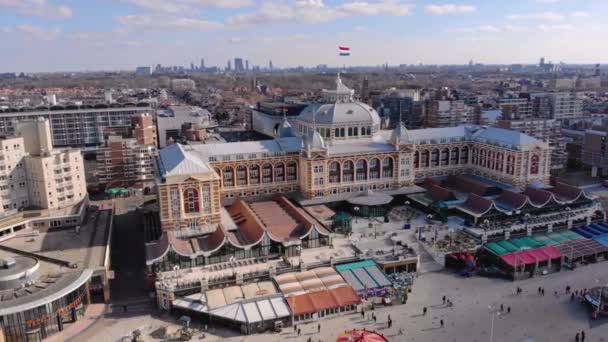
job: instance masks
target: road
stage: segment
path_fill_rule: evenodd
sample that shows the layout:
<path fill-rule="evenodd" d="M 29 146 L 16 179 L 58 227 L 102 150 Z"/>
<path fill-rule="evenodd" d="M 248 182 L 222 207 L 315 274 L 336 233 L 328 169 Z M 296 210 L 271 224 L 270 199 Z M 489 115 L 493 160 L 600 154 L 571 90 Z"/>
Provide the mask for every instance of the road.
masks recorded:
<path fill-rule="evenodd" d="M 301 327 L 304 335 L 297 337 L 293 335 L 291 328 L 286 328 L 284 333 L 241 336 L 232 331 L 215 330 L 207 334 L 205 341 L 245 341 L 249 342 L 294 341 L 305 341 L 310 337 L 315 341 L 333 341 L 338 333 L 346 329 L 359 328 L 375 329 L 384 334 L 392 341 L 482 342 L 490 341 L 490 306 L 498 307 L 503 303 L 505 309 L 511 306 L 511 313 L 503 313 L 494 320 L 494 342 L 508 342 L 529 341 L 542 342 L 573 341 L 576 331 L 585 330 L 588 342 L 608 341 L 608 317 L 592 322 L 584 306 L 565 295 L 554 297 L 554 291 L 564 292 L 565 286 L 569 285 L 574 289 L 582 289 L 608 283 L 608 264 L 604 262 L 550 275 L 514 282 L 478 277 L 465 279 L 445 272 L 433 272 L 422 274 L 416 281 L 413 292 L 407 304 L 377 309 L 378 324 L 362 321 L 360 315 L 351 315 L 323 321 L 321 334 L 316 334 L 316 323 Z M 134 329 L 141 328 L 147 333 L 176 322 L 176 318 L 167 315 L 155 317 L 143 311 L 111 314 L 99 320 L 96 325 L 78 338 L 88 341 L 116 341 Z M 384 323 L 389 313 L 394 321 L 393 329 L 384 329 Z M 454 302 L 454 307 L 443 306 L 441 298 L 444 294 Z M 523 287 L 524 293 L 518 296 L 513 293 L 516 286 Z M 539 285 L 547 289 L 544 297 L 537 295 Z M 424 306 L 430 308 L 426 316 L 421 315 Z M 438 323 L 443 318 L 446 327 L 441 328 Z M 147 337 L 146 341 L 161 341 L 152 337 Z M 400 328 L 404 331 L 404 335 L 397 335 Z"/>

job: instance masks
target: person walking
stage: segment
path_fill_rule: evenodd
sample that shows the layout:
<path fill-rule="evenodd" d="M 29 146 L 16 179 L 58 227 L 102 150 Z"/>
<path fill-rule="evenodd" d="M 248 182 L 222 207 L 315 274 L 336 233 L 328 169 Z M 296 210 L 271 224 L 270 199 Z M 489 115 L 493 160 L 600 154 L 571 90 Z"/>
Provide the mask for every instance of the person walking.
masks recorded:
<path fill-rule="evenodd" d="M 423 315 L 426 315 L 427 311 L 427 307 L 424 307 L 423 310 Z"/>
<path fill-rule="evenodd" d="M 298 332 L 297 331 L 297 326 L 298 325 L 294 324 L 294 333 Z"/>
<path fill-rule="evenodd" d="M 446 297 L 445 294 L 442 298 L 442 301 L 444 305 L 446 302 Z"/>
<path fill-rule="evenodd" d="M 372 314 L 372 318 L 375 324 L 377 322 L 377 318 L 375 314 L 373 312 Z"/>
<path fill-rule="evenodd" d="M 575 342 L 579 342 L 579 333 L 577 332 L 575 336 Z"/>
<path fill-rule="evenodd" d="M 504 304 L 501 303 L 500 306 L 500 311 L 503 312 L 504 310 Z"/>
<path fill-rule="evenodd" d="M 319 334 L 321 330 L 321 326 L 319 323 L 318 325 L 318 332 Z"/>
<path fill-rule="evenodd" d="M 507 313 L 510 313 L 511 311 L 511 309 L 509 305 L 507 308 Z"/>
<path fill-rule="evenodd" d="M 440 320 L 440 325 L 442 329 L 444 326 L 444 321 L 442 320 Z"/>
<path fill-rule="evenodd" d="M 570 300 L 573 301 L 575 297 L 574 293 L 571 293 Z"/>
<path fill-rule="evenodd" d="M 538 293 L 541 294 L 542 288 L 540 287 L 538 287 Z"/>
<path fill-rule="evenodd" d="M 365 313 L 363 309 L 361 311 L 361 318 L 364 319 L 365 317 Z"/>
<path fill-rule="evenodd" d="M 581 342 L 584 342 L 585 340 L 585 332 L 583 329 L 581 332 Z"/>
<path fill-rule="evenodd" d="M 299 327 L 297 330 L 297 335 L 300 336 L 301 334 L 301 330 Z"/>

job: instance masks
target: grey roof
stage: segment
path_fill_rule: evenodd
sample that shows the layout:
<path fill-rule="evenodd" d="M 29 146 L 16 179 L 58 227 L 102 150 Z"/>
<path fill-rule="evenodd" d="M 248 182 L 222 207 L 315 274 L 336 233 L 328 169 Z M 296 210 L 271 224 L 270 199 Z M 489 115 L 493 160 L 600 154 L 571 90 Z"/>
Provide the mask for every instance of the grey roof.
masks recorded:
<path fill-rule="evenodd" d="M 313 104 L 304 109 L 297 119 L 308 124 L 313 124 L 313 115 L 315 124 L 330 125 L 334 124 L 337 125 L 360 124 L 375 125 L 380 125 L 380 119 L 378 114 L 373 108 L 366 104 L 356 101 L 350 102 L 341 102 L 325 104 Z"/>
<path fill-rule="evenodd" d="M 482 138 L 491 142 L 497 142 L 509 144 L 524 144 L 522 145 L 538 143 L 539 140 L 528 135 L 514 130 L 509 130 L 500 128 L 490 127 L 483 127 L 473 133 L 474 139 L 478 141 Z"/>
<path fill-rule="evenodd" d="M 160 162 L 162 171 L 165 176 L 191 174 L 206 172 L 210 171 L 209 167 L 194 153 L 185 150 L 181 144 L 173 144 L 160 151 Z"/>
<path fill-rule="evenodd" d="M 281 124 L 280 128 L 279 126 L 278 136 L 282 138 L 289 137 L 294 137 L 296 136 L 291 125 L 286 118 L 285 118 Z"/>
<path fill-rule="evenodd" d="M 392 132 L 391 136 L 390 141 L 393 144 L 405 144 L 410 143 L 410 139 L 408 130 L 406 128 L 402 122 L 400 122 L 397 126 Z"/>
<path fill-rule="evenodd" d="M 228 143 L 205 144 L 190 145 L 184 148 L 204 160 L 208 160 L 208 156 L 216 156 L 242 154 L 259 153 L 297 152 L 300 152 L 301 138 L 299 137 L 288 137 L 276 139 L 257 141 L 236 142 Z"/>
<path fill-rule="evenodd" d="M 91 278 L 93 271 L 89 269 L 76 272 L 65 272 L 48 279 L 53 279 L 48 281 L 41 280 L 40 283 L 45 285 L 39 287 L 35 286 L 30 289 L 31 294 L 24 290 L 19 297 L 8 300 L 2 300 L 0 307 L 0 317 L 15 313 L 21 312 L 47 304 L 65 296 L 77 289 Z"/>

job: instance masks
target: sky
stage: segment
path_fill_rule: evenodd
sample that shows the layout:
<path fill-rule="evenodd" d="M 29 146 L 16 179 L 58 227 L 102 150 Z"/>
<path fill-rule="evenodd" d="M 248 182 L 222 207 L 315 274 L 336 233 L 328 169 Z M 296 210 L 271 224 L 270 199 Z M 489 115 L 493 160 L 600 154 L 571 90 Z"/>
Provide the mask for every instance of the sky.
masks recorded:
<path fill-rule="evenodd" d="M 95 70 L 132 70 L 137 66 L 200 64 L 203 57 L 207 66 L 225 66 L 228 59 L 239 57 L 249 60 L 250 65 L 267 66 L 270 60 L 277 66 L 351 65 L 410 64 L 465 64 L 472 60 L 477 63 L 537 63 L 542 55 L 547 61 L 571 63 L 608 63 L 608 0 L 472 0 L 466 1 L 402 0 L 0 0 L 0 72 L 41 72 Z M 338 45 L 351 47 L 351 57 L 338 57 Z"/>

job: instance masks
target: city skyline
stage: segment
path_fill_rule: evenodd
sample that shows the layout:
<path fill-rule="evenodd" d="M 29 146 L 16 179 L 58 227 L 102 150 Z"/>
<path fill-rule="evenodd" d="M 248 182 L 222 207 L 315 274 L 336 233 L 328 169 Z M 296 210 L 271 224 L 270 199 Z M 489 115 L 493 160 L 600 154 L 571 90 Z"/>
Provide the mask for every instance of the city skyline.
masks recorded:
<path fill-rule="evenodd" d="M 327 65 L 434 64 L 466 64 L 470 59 L 485 64 L 536 63 L 541 55 L 555 63 L 592 63 L 608 61 L 608 48 L 598 44 L 606 27 L 599 14 L 608 11 L 608 3 L 598 0 L 585 1 L 557 0 L 516 1 L 502 4 L 489 1 L 403 1 L 391 0 L 369 1 L 337 0 L 260 1 L 256 0 L 93 0 L 86 3 L 72 0 L 2 0 L 0 4 L 0 36 L 6 48 L 3 57 L 2 71 L 27 72 L 98 70 L 130 70 L 139 65 L 188 65 L 203 56 L 208 66 L 224 66 L 227 59 L 238 57 L 249 60 L 250 65 L 266 65 L 271 58 L 280 67 Z M 339 44 L 351 47 L 352 56 L 339 58 L 337 48 Z"/>

